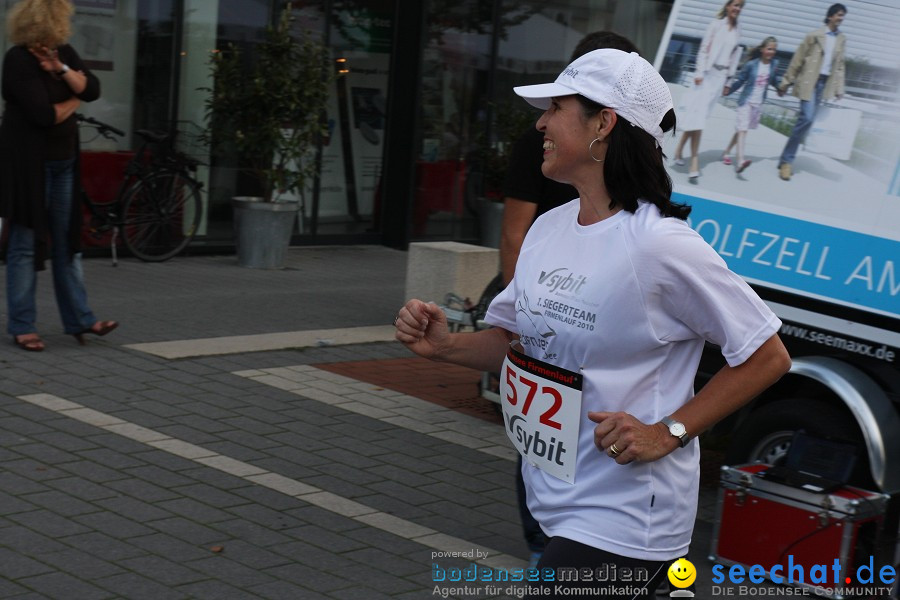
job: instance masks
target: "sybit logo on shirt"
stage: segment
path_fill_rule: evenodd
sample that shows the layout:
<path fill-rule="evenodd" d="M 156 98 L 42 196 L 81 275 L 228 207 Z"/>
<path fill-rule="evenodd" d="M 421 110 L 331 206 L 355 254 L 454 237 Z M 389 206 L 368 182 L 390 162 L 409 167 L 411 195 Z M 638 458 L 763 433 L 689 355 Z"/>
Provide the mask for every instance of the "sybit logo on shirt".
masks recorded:
<path fill-rule="evenodd" d="M 577 294 L 587 282 L 587 276 L 573 274 L 569 269 L 563 267 L 547 272 L 543 270 L 538 278 L 538 284 L 547 286 L 551 293 L 561 291 Z"/>

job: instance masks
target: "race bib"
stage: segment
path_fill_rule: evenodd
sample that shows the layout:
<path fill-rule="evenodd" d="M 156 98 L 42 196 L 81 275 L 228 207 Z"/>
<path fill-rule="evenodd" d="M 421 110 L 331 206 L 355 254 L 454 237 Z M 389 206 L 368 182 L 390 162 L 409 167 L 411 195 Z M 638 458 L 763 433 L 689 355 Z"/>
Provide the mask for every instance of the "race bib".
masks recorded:
<path fill-rule="evenodd" d="M 527 356 L 511 347 L 503 364 L 500 380 L 500 395 L 507 435 L 525 461 L 570 484 L 574 483 L 575 468 L 582 401 L 582 375 Z"/>

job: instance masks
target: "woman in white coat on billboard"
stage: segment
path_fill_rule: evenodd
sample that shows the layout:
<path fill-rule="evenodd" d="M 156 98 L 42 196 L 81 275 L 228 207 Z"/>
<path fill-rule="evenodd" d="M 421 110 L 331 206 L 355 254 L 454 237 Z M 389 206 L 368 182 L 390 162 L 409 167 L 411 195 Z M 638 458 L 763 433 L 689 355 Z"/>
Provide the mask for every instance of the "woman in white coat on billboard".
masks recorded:
<path fill-rule="evenodd" d="M 741 33 L 738 18 L 744 6 L 744 0 L 728 0 L 718 13 L 717 18 L 710 23 L 706 30 L 698 50 L 694 75 L 694 86 L 686 92 L 685 101 L 678 107 L 679 123 L 683 133 L 676 148 L 674 160 L 676 165 L 684 165 L 683 150 L 686 143 L 690 140 L 690 153 L 689 182 L 696 184 L 700 175 L 698 152 L 702 131 L 715 103 L 723 93 L 726 82 L 735 74 L 741 53 L 739 43 Z"/>

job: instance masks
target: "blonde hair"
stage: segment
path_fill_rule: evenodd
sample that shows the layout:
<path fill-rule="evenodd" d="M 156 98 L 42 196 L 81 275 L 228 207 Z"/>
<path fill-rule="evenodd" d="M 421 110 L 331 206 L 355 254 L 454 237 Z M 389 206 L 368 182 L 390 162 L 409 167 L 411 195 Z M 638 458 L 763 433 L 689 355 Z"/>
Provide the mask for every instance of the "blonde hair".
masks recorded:
<path fill-rule="evenodd" d="M 746 3 L 742 0 L 726 0 L 725 4 L 721 8 L 717 14 L 717 19 L 724 19 L 727 15 L 727 11 L 728 7 L 736 1 L 740 1 L 743 9 Z"/>
<path fill-rule="evenodd" d="M 70 36 L 70 20 L 74 11 L 74 7 L 71 0 L 21 0 L 9 11 L 7 19 L 7 29 L 10 40 L 13 44 L 28 46 L 44 45 L 50 48 L 55 48 L 67 42 Z"/>
<path fill-rule="evenodd" d="M 760 58 L 765 47 L 771 43 L 777 47 L 778 41 L 774 36 L 768 36 L 757 46 L 750 48 L 742 65 L 751 60 Z"/>
<path fill-rule="evenodd" d="M 751 57 L 756 57 L 760 56 L 765 47 L 770 44 L 775 44 L 776 48 L 778 43 L 777 39 L 773 36 L 768 36 L 757 46 L 750 51 Z"/>

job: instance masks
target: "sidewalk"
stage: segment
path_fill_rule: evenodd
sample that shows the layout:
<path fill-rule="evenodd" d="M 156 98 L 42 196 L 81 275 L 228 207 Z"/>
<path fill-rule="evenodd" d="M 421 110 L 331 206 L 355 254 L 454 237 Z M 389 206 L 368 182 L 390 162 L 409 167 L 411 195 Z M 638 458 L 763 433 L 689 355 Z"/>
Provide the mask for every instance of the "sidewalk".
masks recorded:
<path fill-rule="evenodd" d="M 25 353 L 7 342 L 0 349 L 0 599 L 205 598 L 340 599 L 431 598 L 435 591 L 432 568 L 465 568 L 473 563 L 506 569 L 524 566 L 526 555 L 514 499 L 513 456 L 492 406 L 477 398 L 477 372 L 420 360 L 393 341 L 390 323 L 403 301 L 407 254 L 382 247 L 291 248 L 288 269 L 275 272 L 239 268 L 232 257 L 181 257 L 159 265 L 126 259 L 115 269 L 104 259 L 86 260 L 85 271 L 92 305 L 99 318 L 120 320 L 121 329 L 82 348 L 60 331 L 48 273 L 39 275 L 39 329 L 48 347 L 44 353 Z M 698 569 L 698 598 L 708 597 L 708 549 L 715 489 L 706 487 L 692 557 Z M 508 597 L 480 586 L 450 596 Z"/>

